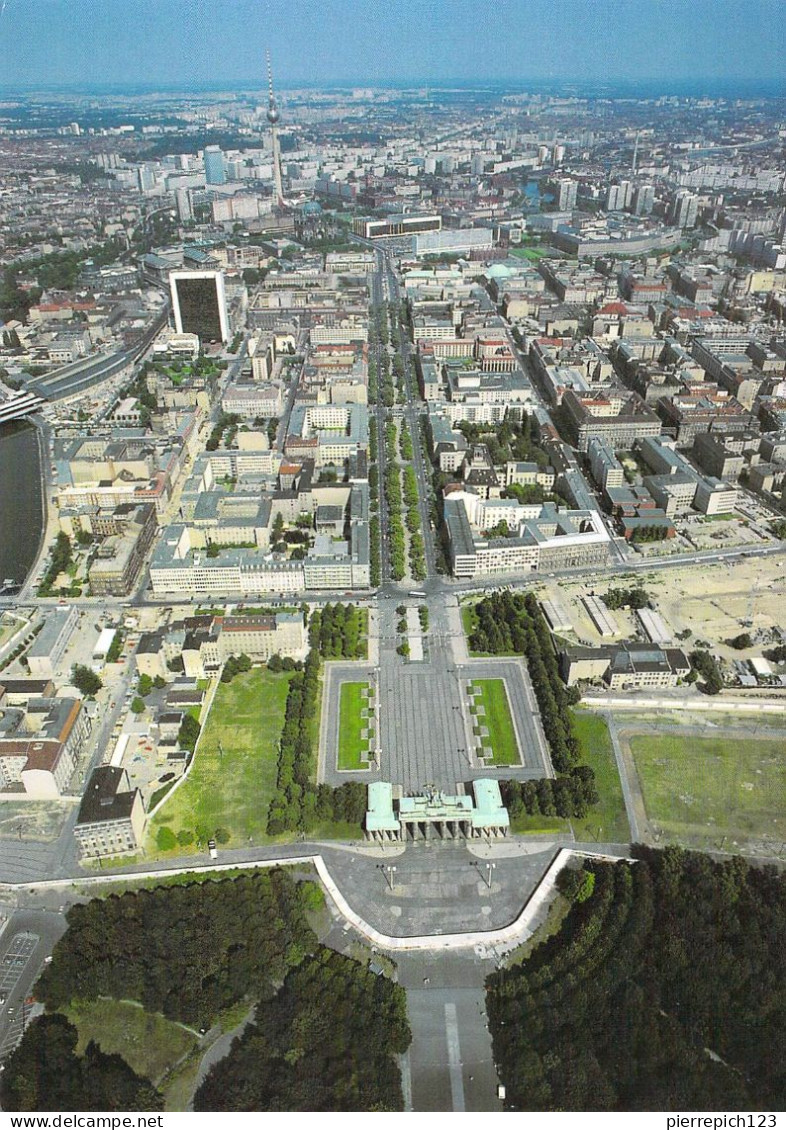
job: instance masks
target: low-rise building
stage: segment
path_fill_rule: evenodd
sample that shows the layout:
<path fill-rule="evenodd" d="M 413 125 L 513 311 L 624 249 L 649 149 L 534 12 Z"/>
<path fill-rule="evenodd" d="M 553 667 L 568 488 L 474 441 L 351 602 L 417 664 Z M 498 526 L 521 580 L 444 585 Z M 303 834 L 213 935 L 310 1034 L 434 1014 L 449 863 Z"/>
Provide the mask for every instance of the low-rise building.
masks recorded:
<path fill-rule="evenodd" d="M 21 783 L 26 795 L 39 799 L 55 799 L 65 791 L 74 771 L 79 754 L 91 730 L 90 719 L 80 700 L 67 698 L 30 698 L 24 707 L 5 709 L 0 720 L 0 788 L 8 788 Z"/>
<path fill-rule="evenodd" d="M 145 813 L 140 790 L 131 788 L 127 773 L 122 767 L 102 766 L 93 771 L 81 802 L 74 830 L 81 856 L 86 857 L 112 856 L 134 851 L 141 845 L 144 833 Z"/>
<path fill-rule="evenodd" d="M 563 649 L 559 655 L 560 672 L 567 685 L 572 686 L 581 681 L 603 680 L 614 690 L 661 688 L 674 687 L 690 673 L 690 662 L 684 653 L 679 649 L 657 647 L 651 644 L 639 644 L 627 643 L 619 646 L 608 645 L 595 648 L 571 647 Z"/>
<path fill-rule="evenodd" d="M 72 632 L 78 621 L 78 612 L 76 607 L 57 607 L 47 612 L 43 626 L 27 653 L 28 668 L 31 676 L 49 679 L 54 678 L 56 668 L 65 652 Z"/>

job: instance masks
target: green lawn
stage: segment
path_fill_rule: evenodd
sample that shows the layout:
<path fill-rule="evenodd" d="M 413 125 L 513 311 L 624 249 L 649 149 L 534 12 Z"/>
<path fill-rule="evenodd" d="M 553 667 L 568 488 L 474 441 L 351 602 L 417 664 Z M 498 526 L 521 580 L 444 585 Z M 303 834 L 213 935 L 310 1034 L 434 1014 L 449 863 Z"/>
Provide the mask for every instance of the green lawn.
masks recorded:
<path fill-rule="evenodd" d="M 367 764 L 362 755 L 367 753 L 369 746 L 368 739 L 362 736 L 362 731 L 368 728 L 373 720 L 362 718 L 362 710 L 368 706 L 368 696 L 369 684 L 365 682 L 343 682 L 340 689 L 338 770 L 358 770 L 367 768 Z"/>
<path fill-rule="evenodd" d="M 266 668 L 253 668 L 248 672 L 239 674 L 228 684 L 220 684 L 210 711 L 188 780 L 176 790 L 152 821 L 145 844 L 147 857 L 188 854 L 198 850 L 195 843 L 162 854 L 156 846 L 156 835 L 161 825 L 168 825 L 176 835 L 180 830 L 212 836 L 219 827 L 230 833 L 229 846 L 240 846 L 266 839 L 267 811 L 275 788 L 277 768 L 277 747 L 283 725 L 290 673 L 270 673 Z"/>
<path fill-rule="evenodd" d="M 511 818 L 511 830 L 514 834 L 533 835 L 559 834 L 570 835 L 571 830 L 569 820 L 554 816 L 530 815 L 523 811 L 520 815 Z"/>
<path fill-rule="evenodd" d="M 460 610 L 463 628 L 469 645 L 469 640 L 477 625 L 477 616 L 474 605 L 463 605 Z"/>
<path fill-rule="evenodd" d="M 492 750 L 492 758 L 486 763 L 495 766 L 519 765 L 521 760 L 510 710 L 504 679 L 473 680 L 472 686 L 478 691 L 473 697 L 473 705 L 477 708 L 482 706 L 484 713 L 476 713 L 477 724 L 487 728 L 488 736 L 483 738 L 484 746 Z"/>
<path fill-rule="evenodd" d="M 676 735 L 631 735 L 630 746 L 641 786 L 648 819 L 657 826 L 665 837 L 681 842 L 707 846 L 708 841 L 731 848 L 735 842 L 766 839 L 776 841 L 778 846 L 786 839 L 786 762 L 783 756 L 783 742 L 776 739 L 741 739 L 719 736 L 710 738 Z"/>
<path fill-rule="evenodd" d="M 77 1028 L 79 1035 L 77 1051 L 81 1055 L 90 1041 L 94 1040 L 106 1054 L 120 1054 L 133 1070 L 157 1084 L 178 1061 L 197 1045 L 198 1038 L 195 1033 L 178 1023 L 165 1019 L 162 1015 L 149 1013 L 140 1006 L 131 1002 L 100 999 L 95 1001 L 81 1001 L 72 1003 L 66 1013 L 69 1019 Z"/>
<path fill-rule="evenodd" d="M 598 839 L 608 842 L 625 843 L 631 838 L 619 776 L 611 740 L 605 720 L 589 712 L 573 711 L 574 728 L 582 746 L 581 762 L 592 767 L 600 800 L 583 819 L 572 820 L 574 832 L 579 841 Z"/>
<path fill-rule="evenodd" d="M 535 261 L 549 254 L 549 250 L 536 247 L 511 247 L 510 252 L 511 256 Z"/>

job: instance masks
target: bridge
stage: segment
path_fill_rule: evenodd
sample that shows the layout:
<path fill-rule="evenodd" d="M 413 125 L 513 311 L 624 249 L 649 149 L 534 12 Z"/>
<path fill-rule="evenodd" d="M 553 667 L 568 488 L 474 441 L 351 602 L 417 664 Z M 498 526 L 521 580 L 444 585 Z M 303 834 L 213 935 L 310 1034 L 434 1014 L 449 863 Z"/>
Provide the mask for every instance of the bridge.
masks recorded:
<path fill-rule="evenodd" d="M 27 417 L 36 413 L 45 402 L 42 397 L 29 390 L 21 390 L 5 400 L 0 400 L 0 425 Z"/>

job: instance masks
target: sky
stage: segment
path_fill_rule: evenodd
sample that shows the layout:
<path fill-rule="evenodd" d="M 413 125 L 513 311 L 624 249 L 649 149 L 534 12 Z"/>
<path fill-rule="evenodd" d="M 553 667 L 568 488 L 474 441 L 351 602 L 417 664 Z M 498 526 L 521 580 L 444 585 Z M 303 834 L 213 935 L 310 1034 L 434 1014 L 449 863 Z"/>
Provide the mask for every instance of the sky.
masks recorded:
<path fill-rule="evenodd" d="M 604 82 L 663 81 L 663 85 L 763 83 L 786 89 L 786 6 L 783 0 L 0 0 L 0 85 L 32 87 L 58 85 L 149 85 L 262 84 L 265 48 L 270 47 L 277 84 L 414 82 L 421 84 L 550 81 Z"/>

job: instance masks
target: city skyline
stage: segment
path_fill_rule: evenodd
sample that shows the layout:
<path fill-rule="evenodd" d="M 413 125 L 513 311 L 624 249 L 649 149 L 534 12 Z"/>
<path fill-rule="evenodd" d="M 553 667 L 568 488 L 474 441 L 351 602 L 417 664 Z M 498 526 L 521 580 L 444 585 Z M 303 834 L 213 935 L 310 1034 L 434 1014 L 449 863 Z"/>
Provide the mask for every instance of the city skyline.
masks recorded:
<path fill-rule="evenodd" d="M 132 0 L 131 4 L 113 0 L 6 0 L 0 15 L 0 57 L 4 88 L 44 88 L 58 85 L 103 87 L 184 85 L 190 87 L 264 83 L 264 48 L 271 49 L 279 84 L 527 83 L 572 83 L 614 86 L 658 84 L 696 92 L 758 88 L 772 94 L 784 93 L 784 38 L 777 0 L 759 0 L 743 7 L 732 0 L 651 2 L 631 6 L 614 0 L 602 7 L 569 0 L 555 13 L 529 1 L 445 0 L 426 6 L 416 0 L 404 0 L 392 7 L 373 0 L 348 0 L 340 5 L 317 5 L 310 1 L 221 0 L 196 6 L 189 0 Z"/>

